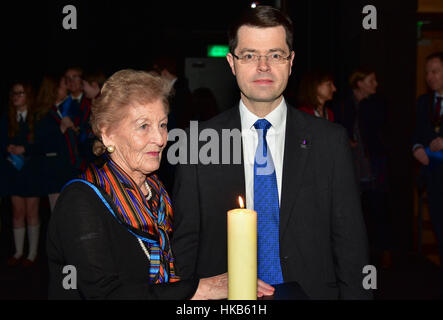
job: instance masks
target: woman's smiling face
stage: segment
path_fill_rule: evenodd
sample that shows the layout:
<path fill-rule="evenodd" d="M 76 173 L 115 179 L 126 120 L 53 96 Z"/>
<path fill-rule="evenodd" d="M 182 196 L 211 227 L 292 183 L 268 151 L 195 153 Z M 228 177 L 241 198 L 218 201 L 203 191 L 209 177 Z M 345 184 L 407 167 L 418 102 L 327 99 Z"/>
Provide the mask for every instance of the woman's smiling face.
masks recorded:
<path fill-rule="evenodd" d="M 141 104 L 135 104 L 127 107 L 127 111 L 124 118 L 119 121 L 115 127 L 105 129 L 103 137 L 103 141 L 106 146 L 114 145 L 115 151 L 111 154 L 111 158 L 131 176 L 135 173 L 147 175 L 159 169 L 163 149 L 166 145 L 167 141 L 167 125 L 168 117 L 165 106 L 161 99 L 159 99 L 151 103 Z"/>

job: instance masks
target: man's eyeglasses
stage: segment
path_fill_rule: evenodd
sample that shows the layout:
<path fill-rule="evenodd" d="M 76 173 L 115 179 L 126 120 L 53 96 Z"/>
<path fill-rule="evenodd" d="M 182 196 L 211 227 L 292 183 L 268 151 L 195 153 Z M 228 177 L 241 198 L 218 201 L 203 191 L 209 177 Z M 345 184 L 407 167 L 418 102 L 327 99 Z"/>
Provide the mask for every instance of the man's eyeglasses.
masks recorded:
<path fill-rule="evenodd" d="M 267 62 L 270 64 L 281 64 L 286 63 L 291 57 L 291 53 L 290 55 L 286 57 L 279 53 L 273 53 L 266 55 L 260 55 L 249 53 L 245 54 L 241 56 L 238 56 L 232 53 L 233 56 L 240 61 L 240 63 L 244 64 L 248 64 L 257 63 L 260 59 L 261 57 L 265 57 Z"/>

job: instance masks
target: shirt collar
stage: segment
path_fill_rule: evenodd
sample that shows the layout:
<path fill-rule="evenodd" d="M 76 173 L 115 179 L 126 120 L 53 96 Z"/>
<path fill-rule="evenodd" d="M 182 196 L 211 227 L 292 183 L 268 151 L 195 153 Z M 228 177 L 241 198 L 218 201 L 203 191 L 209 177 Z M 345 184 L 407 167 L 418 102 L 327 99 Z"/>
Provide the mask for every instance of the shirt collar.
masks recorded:
<path fill-rule="evenodd" d="M 55 105 L 57 108 L 65 102 L 68 98 L 69 97 L 65 97 L 63 100 L 57 103 L 55 103 Z"/>
<path fill-rule="evenodd" d="M 282 128 L 285 119 L 287 107 L 284 97 L 281 102 L 274 110 L 263 118 L 271 123 L 273 129 L 277 131 Z M 242 126 L 242 130 L 253 129 L 255 130 L 254 124 L 257 120 L 262 119 L 250 111 L 244 104 L 241 99 L 239 106 Z"/>
<path fill-rule="evenodd" d="M 24 111 L 20 112 L 21 111 L 17 111 L 17 115 L 16 117 L 18 122 L 20 119 L 20 114 L 25 122 L 27 115 L 27 110 Z"/>
<path fill-rule="evenodd" d="M 83 96 L 83 93 L 80 94 L 80 95 L 76 97 L 72 96 L 72 93 L 71 95 L 72 99 L 77 101 L 80 102 Z"/>

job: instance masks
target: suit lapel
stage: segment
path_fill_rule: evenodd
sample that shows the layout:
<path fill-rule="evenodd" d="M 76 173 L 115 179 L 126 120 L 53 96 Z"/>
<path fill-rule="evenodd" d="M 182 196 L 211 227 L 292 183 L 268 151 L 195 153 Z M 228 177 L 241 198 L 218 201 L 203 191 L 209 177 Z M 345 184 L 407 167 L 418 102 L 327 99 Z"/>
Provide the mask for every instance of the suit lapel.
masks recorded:
<path fill-rule="evenodd" d="M 228 190 L 227 195 L 229 198 L 229 202 L 233 204 L 231 208 L 238 208 L 239 205 L 237 199 L 241 195 L 245 201 L 245 184 L 243 150 L 243 144 L 241 139 L 241 164 L 234 164 L 234 148 L 232 140 L 230 146 L 230 164 L 217 166 L 220 170 L 219 175 L 220 179 L 217 183 L 223 184 L 222 185 L 223 190 Z M 220 137 L 222 133 L 222 129 L 238 129 L 241 133 L 241 124 L 239 108 L 237 107 L 232 108 L 231 112 L 227 113 L 227 117 L 220 129 Z M 220 151 L 220 155 L 222 155 L 222 148 Z"/>
<path fill-rule="evenodd" d="M 280 214 L 280 240 L 281 242 L 285 233 L 298 192 L 300 189 L 307 160 L 310 149 L 311 136 L 308 132 L 305 122 L 301 114 L 292 107 L 288 105 L 287 113 L 286 126 L 285 146 L 282 176 L 282 188 Z"/>

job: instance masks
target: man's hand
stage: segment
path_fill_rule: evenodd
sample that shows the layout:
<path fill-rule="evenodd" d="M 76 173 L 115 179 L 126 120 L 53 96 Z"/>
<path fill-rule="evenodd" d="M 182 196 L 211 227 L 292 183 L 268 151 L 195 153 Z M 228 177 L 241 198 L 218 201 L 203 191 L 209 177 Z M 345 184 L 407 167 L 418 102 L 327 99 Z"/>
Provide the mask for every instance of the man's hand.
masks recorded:
<path fill-rule="evenodd" d="M 420 163 L 427 166 L 428 164 L 429 166 L 429 158 L 426 153 L 423 147 L 418 147 L 418 148 L 414 150 L 413 155 Z"/>
<path fill-rule="evenodd" d="M 270 296 L 274 294 L 275 288 L 270 285 L 259 279 L 257 279 L 257 296 L 260 297 L 266 296 Z"/>
<path fill-rule="evenodd" d="M 436 152 L 442 150 L 443 150 L 443 139 L 442 137 L 438 137 L 433 140 L 432 141 L 430 145 L 430 149 L 432 152 Z"/>
<path fill-rule="evenodd" d="M 228 296 L 228 272 L 220 275 L 212 277 L 200 279 L 197 291 L 191 299 L 192 300 L 222 299 L 226 299 Z M 259 279 L 257 279 L 257 297 L 270 296 L 274 294 L 275 288 Z"/>

